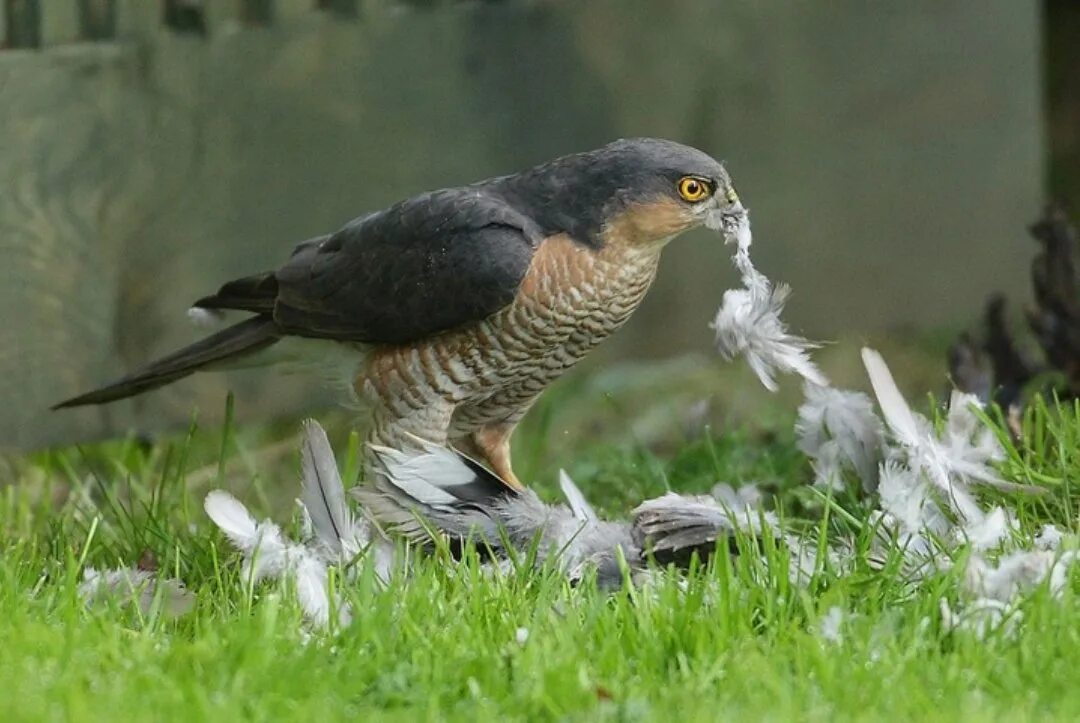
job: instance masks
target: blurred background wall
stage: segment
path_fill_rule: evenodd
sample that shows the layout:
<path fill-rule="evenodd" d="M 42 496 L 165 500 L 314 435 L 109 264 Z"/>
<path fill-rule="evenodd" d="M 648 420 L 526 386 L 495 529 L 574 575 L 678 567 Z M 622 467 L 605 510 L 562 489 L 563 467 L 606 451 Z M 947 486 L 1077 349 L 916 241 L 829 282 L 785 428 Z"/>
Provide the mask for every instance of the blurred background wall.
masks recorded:
<path fill-rule="evenodd" d="M 422 190 L 477 180 L 629 135 L 659 135 L 694 145 L 726 160 L 754 220 L 756 261 L 766 273 L 795 287 L 787 318 L 801 331 L 820 338 L 888 332 L 898 328 L 956 328 L 972 321 L 991 288 L 1025 298 L 1030 248 L 1024 236 L 1044 197 L 1041 6 L 1013 0 L 800 3 L 699 0 L 438 1 L 335 0 L 2 0 L 0 68 L 0 353 L 0 447 L 26 447 L 183 425 L 196 405 L 212 419 L 228 387 L 236 390 L 240 418 L 299 411 L 333 398 L 319 387 L 260 374 L 203 375 L 143 398 L 98 409 L 49 413 L 48 404 L 111 379 L 153 356 L 196 338 L 184 314 L 189 302 L 232 277 L 274 266 L 301 240 L 336 228 L 350 218 Z M 707 351 L 712 340 L 707 324 L 734 274 L 718 238 L 697 232 L 669 248 L 656 287 L 629 327 L 603 349 L 594 364 Z"/>

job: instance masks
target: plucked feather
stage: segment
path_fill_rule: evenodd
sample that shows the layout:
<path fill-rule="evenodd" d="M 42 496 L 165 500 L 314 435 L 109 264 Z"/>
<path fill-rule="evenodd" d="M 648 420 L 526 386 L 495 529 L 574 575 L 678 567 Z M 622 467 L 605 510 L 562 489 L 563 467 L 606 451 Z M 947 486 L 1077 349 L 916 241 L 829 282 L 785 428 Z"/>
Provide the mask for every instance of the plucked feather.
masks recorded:
<path fill-rule="evenodd" d="M 925 530 L 941 536 L 948 529 L 949 524 L 933 496 L 932 488 L 923 475 L 910 469 L 896 460 L 888 460 L 882 463 L 879 474 L 879 483 L 878 492 L 880 508 L 891 516 L 891 520 L 897 526 L 899 531 L 905 534 L 922 534 Z"/>
<path fill-rule="evenodd" d="M 596 513 L 581 491 L 576 485 L 572 479 L 564 470 L 559 470 L 559 477 L 560 488 L 569 505 L 575 519 L 585 521 L 597 519 Z"/>
<path fill-rule="evenodd" d="M 791 290 L 784 283 L 774 287 L 768 278 L 755 269 L 750 259 L 749 250 L 752 240 L 747 213 L 724 215 L 719 224 L 728 243 L 734 242 L 738 245 L 733 260 L 741 275 L 744 288 L 727 290 L 712 325 L 717 349 L 727 360 L 742 355 L 765 387 L 771 391 L 777 390 L 776 373 L 794 373 L 815 384 L 827 385 L 825 377 L 810 359 L 809 352 L 820 346 L 789 332 L 781 314 Z"/>
<path fill-rule="evenodd" d="M 949 500 L 954 510 L 966 519 L 977 513 L 978 508 L 967 486 L 971 482 L 987 485 L 1001 490 L 1019 492 L 1037 492 L 1039 488 L 1004 481 L 990 465 L 1003 458 L 1003 452 L 992 432 L 981 425 L 972 408 L 970 395 L 954 394 L 945 433 L 939 436 L 926 418 L 912 411 L 901 394 L 884 359 L 875 350 L 863 348 L 863 361 L 886 422 L 900 448 L 898 452 L 912 471 L 923 473 Z"/>
<path fill-rule="evenodd" d="M 882 356 L 873 349 L 863 348 L 861 353 L 864 365 L 885 420 L 896 439 L 902 445 L 914 447 L 920 443 L 923 426 L 917 419 L 900 392 L 890 371 Z"/>
<path fill-rule="evenodd" d="M 269 578 L 293 583 L 299 605 L 306 618 L 320 627 L 327 624 L 331 607 L 326 554 L 319 550 L 286 538 L 279 526 L 267 519 L 257 524 L 244 506 L 229 494 L 219 490 L 209 492 L 204 502 L 204 507 L 211 518 L 243 555 L 242 577 L 255 583 Z M 346 605 L 338 605 L 340 622 L 348 622 L 349 613 Z"/>
<path fill-rule="evenodd" d="M 204 509 L 211 519 L 237 548 L 243 552 L 250 552 L 258 541 L 256 520 L 249 514 L 245 506 L 228 493 L 218 490 L 214 490 L 206 495 L 204 502 Z"/>
<path fill-rule="evenodd" d="M 310 554 L 305 554 L 298 557 L 290 570 L 298 602 L 305 615 L 317 626 L 325 626 L 330 622 L 331 604 L 328 586 L 328 570 L 325 562 Z M 339 605 L 339 624 L 348 624 L 351 617 L 346 605 Z"/>
<path fill-rule="evenodd" d="M 884 443 L 884 427 L 874 411 L 872 402 L 866 394 L 807 383 L 805 387 L 805 401 L 799 408 L 795 429 L 800 450 L 813 460 L 819 482 L 835 485 L 844 467 L 850 467 L 859 475 L 864 491 L 874 491 L 878 482 L 878 467 L 882 458 Z"/>
<path fill-rule="evenodd" d="M 85 567 L 82 580 L 78 588 L 79 595 L 89 605 L 100 600 L 108 598 L 135 605 L 144 616 L 153 612 L 154 603 L 160 596 L 162 613 L 170 617 L 178 617 L 187 613 L 194 607 L 195 597 L 179 580 L 171 578 L 158 578 L 157 573 L 137 568 L 118 568 L 100 571 L 92 567 Z"/>
<path fill-rule="evenodd" d="M 327 435 L 321 426 L 313 420 L 309 419 L 303 422 L 303 442 L 301 451 L 302 469 L 302 501 L 310 517 L 315 534 L 323 543 L 340 552 L 343 540 L 353 528 L 353 518 L 346 501 L 343 483 Z"/>
<path fill-rule="evenodd" d="M 967 591 L 974 595 L 1004 602 L 1011 602 L 1020 594 L 1046 582 L 1052 595 L 1060 596 L 1066 587 L 1068 570 L 1080 556 L 1080 552 L 1072 551 L 1061 554 L 1052 551 L 1037 550 L 1014 552 L 1004 556 L 995 565 L 978 556 L 972 556 L 965 570 L 964 584 Z"/>

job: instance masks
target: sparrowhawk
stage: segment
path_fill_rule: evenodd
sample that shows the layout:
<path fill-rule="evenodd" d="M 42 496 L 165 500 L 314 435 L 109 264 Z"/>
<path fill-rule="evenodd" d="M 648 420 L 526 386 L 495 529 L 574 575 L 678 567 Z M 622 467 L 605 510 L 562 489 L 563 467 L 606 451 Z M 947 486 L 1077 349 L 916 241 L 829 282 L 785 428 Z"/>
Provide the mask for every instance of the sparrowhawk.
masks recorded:
<path fill-rule="evenodd" d="M 706 153 L 674 142 L 644 138 L 617 141 L 595 150 L 562 157 L 527 170 L 461 187 L 427 192 L 349 222 L 336 232 L 303 242 L 279 269 L 234 280 L 194 304 L 197 309 L 247 311 L 249 318 L 156 361 L 108 386 L 60 403 L 56 408 L 109 402 L 145 392 L 204 369 L 221 368 L 290 337 L 334 342 L 356 352 L 352 388 L 371 402 L 373 418 L 368 441 L 382 446 L 406 446 L 413 435 L 436 444 L 450 443 L 484 463 L 511 484 L 520 485 L 511 468 L 509 442 L 512 431 L 543 390 L 628 319 L 652 283 L 663 246 L 686 230 L 744 213 L 725 168 Z"/>

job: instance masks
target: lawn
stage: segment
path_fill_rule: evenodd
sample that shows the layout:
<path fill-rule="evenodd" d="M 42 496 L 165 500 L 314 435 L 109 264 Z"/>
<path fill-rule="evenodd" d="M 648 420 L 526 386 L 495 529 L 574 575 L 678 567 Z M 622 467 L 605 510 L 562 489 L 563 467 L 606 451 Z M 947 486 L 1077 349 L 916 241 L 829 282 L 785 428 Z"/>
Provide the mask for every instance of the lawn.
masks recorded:
<path fill-rule="evenodd" d="M 805 588 L 789 583 L 783 549 L 745 544 L 686 574 L 662 574 L 647 587 L 606 593 L 590 582 L 571 588 L 554 569 L 487 575 L 472 556 L 459 565 L 435 555 L 383 590 L 370 573 L 346 590 L 355 616 L 351 627 L 328 632 L 307 631 L 289 592 L 274 585 L 248 586 L 241 576 L 237 556 L 202 511 L 201 498 L 213 487 L 226 486 L 256 513 L 296 522 L 291 500 L 298 485 L 297 424 L 285 423 L 263 427 L 201 428 L 148 444 L 132 440 L 32 455 L 10 463 L 17 481 L 0 492 L 0 720 L 273 720 L 614 719 L 619 720 L 1080 719 L 1080 583 L 1076 570 L 1060 599 L 1040 587 L 1021 603 L 1022 623 L 981 637 L 945 625 L 939 602 L 958 598 L 958 572 L 941 573 L 912 585 L 894 564 L 877 570 L 860 558 L 845 575 L 824 568 Z M 591 442 L 558 459 L 603 512 L 615 516 L 664 491 L 705 492 L 717 481 L 762 484 L 785 516 L 836 536 L 853 535 L 856 558 L 865 547 L 868 506 L 851 494 L 831 499 L 808 489 L 813 472 L 796 447 L 790 417 L 779 411 L 764 424 L 695 429 L 673 444 Z M 1009 501 L 1027 535 L 1051 521 L 1075 534 L 1079 498 L 1070 485 L 1080 471 L 1080 420 L 1074 407 L 1047 405 L 1028 414 L 1024 437 L 1001 469 L 1005 477 L 1046 487 L 1045 495 Z M 132 565 L 139 561 L 185 583 L 195 596 L 194 609 L 178 618 L 165 614 L 160 598 L 148 614 L 116 601 L 87 606 L 77 592 L 84 566 Z M 551 410 L 540 409 L 517 448 L 544 499 L 557 500 L 554 459 L 545 442 Z M 330 428 L 346 473 L 356 468 L 354 439 L 339 423 Z"/>

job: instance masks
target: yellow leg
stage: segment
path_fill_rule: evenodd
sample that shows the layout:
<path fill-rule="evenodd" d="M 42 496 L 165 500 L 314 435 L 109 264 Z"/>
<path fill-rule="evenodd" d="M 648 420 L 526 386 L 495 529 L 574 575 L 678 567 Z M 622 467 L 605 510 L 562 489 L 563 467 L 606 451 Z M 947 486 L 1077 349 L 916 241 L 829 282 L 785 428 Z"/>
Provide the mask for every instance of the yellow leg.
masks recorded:
<path fill-rule="evenodd" d="M 513 471 L 511 462 L 510 439 L 517 424 L 502 423 L 485 426 L 473 433 L 471 441 L 479 461 L 486 464 L 491 470 L 511 486 L 517 489 L 524 489 L 524 486 Z"/>

